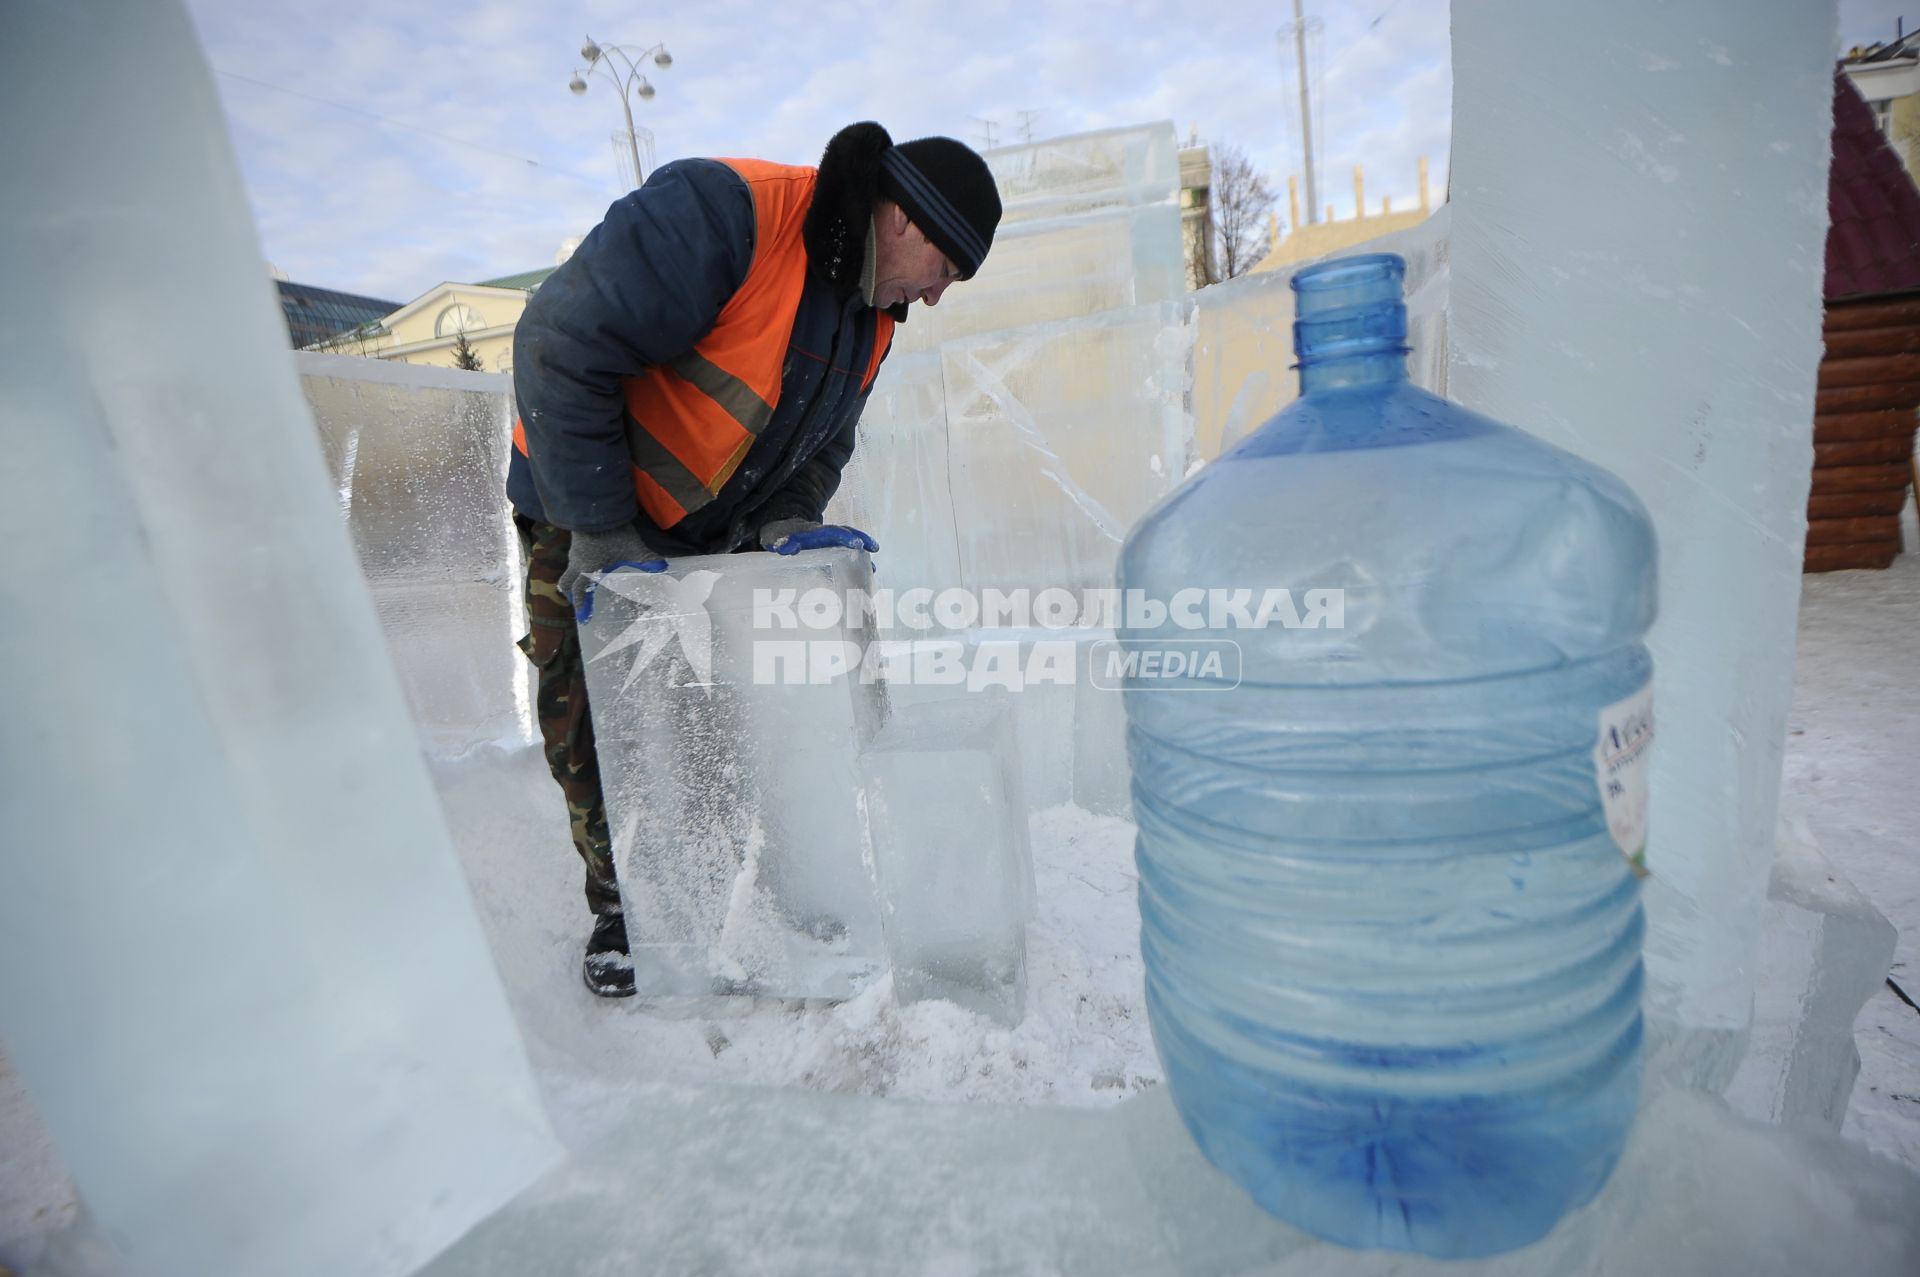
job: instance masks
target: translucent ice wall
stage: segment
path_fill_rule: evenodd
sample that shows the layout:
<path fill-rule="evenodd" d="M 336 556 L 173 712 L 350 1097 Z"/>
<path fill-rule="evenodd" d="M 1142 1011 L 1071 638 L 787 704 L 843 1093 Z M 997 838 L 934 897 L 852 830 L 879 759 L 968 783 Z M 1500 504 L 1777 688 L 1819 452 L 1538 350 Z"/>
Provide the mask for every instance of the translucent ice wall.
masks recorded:
<path fill-rule="evenodd" d="M 0 1034 L 88 1207 L 131 1273 L 406 1274 L 555 1163 L 557 1153 L 446 833 L 298 384 L 205 65 L 179 4 L 74 3 L 11 7 L 0 51 L 0 98 L 11 127 L 1 142 L 0 237 L 8 246 L 9 286 L 0 300 L 0 383 L 7 387 L 0 607 L 6 708 L 0 731 Z"/>
<path fill-rule="evenodd" d="M 936 310 L 918 306 L 894 337 L 897 351 L 920 351 L 957 337 L 1182 298 L 1186 287 L 1178 181 L 1178 148 L 1170 121 L 1063 137 L 989 152 L 987 160 L 1002 196 L 1003 217 L 987 260 L 974 279 L 951 290 Z"/>
<path fill-rule="evenodd" d="M 882 585 L 894 588 L 1106 586 L 1124 529 L 1177 482 L 1187 461 L 1188 326 L 1175 138 L 1165 122 L 1079 135 L 989 153 L 1006 211 L 992 251 L 978 276 L 950 291 L 937 309 L 915 307 L 877 381 L 832 515 L 873 531 L 883 545 L 876 563 Z"/>
<path fill-rule="evenodd" d="M 1600 463 L 1628 482 L 1653 513 L 1661 541 L 1661 617 L 1652 634 L 1658 728 L 1652 783 L 1648 948 L 1649 1010 L 1655 1035 L 1685 1031 L 1679 1061 L 1694 1080 L 1722 1081 L 1750 1012 L 1752 955 L 1767 890 L 1794 646 L 1820 324 L 1834 5 L 1784 0 L 1736 6 L 1631 0 L 1580 14 L 1530 0 L 1455 0 L 1450 395 Z M 1578 56 L 1541 56 L 1573 44 Z"/>
<path fill-rule="evenodd" d="M 602 1142 L 460 1241 L 420 1277 L 523 1277 L 531 1273 L 741 1273 L 772 1277 L 1012 1274 L 1072 1277 L 1616 1277 L 1625 1273 L 1720 1277 L 1910 1277 L 1920 1245 L 1920 1177 L 1822 1131 L 1763 1128 L 1734 1117 L 1715 1096 L 1665 1091 L 1636 1129 L 1602 1196 L 1534 1246 L 1486 1261 L 1440 1261 L 1379 1251 L 1357 1252 L 1319 1241 L 1264 1214 L 1194 1148 L 1163 1086 L 1108 1109 L 919 1104 L 846 1095 L 653 1085 L 642 1091 L 641 1110 Z"/>
<path fill-rule="evenodd" d="M 640 995 L 698 997 L 714 992 L 845 999 L 885 969 L 885 942 L 864 835 L 860 753 L 887 716 L 886 685 L 860 668 L 874 635 L 870 618 L 848 616 L 847 596 L 872 597 L 872 578 L 862 550 L 824 549 L 789 556 L 766 554 L 694 556 L 675 560 L 669 572 L 617 571 L 600 582 L 581 640 L 607 809 Z M 834 610 L 803 614 L 795 596 Z"/>
<path fill-rule="evenodd" d="M 511 379 L 502 375 L 413 366 L 345 356 L 298 354 L 295 358 L 301 385 L 319 430 L 330 473 L 416 725 L 429 748 L 450 753 L 487 742 L 522 743 L 533 739 L 529 664 L 513 644 L 525 632 L 518 547 L 503 489 L 511 441 Z"/>
<path fill-rule="evenodd" d="M 1083 590 L 1109 587 L 1124 532 L 1191 471 L 1294 397 L 1291 272 L 1262 273 L 1186 294 L 1172 126 L 1160 124 L 1082 135 L 989 154 L 1007 213 L 981 276 L 951 290 L 935 311 L 917 307 L 880 375 L 830 516 L 874 532 L 883 549 L 873 560 L 879 586 L 892 589 Z M 1019 693 L 1015 715 L 1026 797 L 1037 808 L 1068 800 L 1101 814 L 1125 816 L 1129 809 L 1122 718 L 1113 694 L 1086 686 L 1028 685 Z M 1414 377 L 1426 388 L 1444 391 L 1448 278 L 1445 210 L 1427 223 L 1372 245 L 1407 257 Z M 1029 655 L 1038 641 L 1070 643 L 1084 676 L 1087 653 L 1112 634 L 1085 618 L 1064 635 L 976 630 L 954 636 L 970 660 L 992 645 L 1012 643 Z M 954 688 L 895 689 L 910 699 L 939 698 Z"/>
<path fill-rule="evenodd" d="M 1783 812 L 1778 847 L 1771 874 L 1761 936 L 1755 960 L 1755 1001 L 1747 1051 L 1724 1095 L 1738 1112 L 1784 1124 L 1818 1124 L 1839 1132 L 1862 1064 L 1853 1026 L 1864 1004 L 1883 987 L 1896 947 L 1896 928 L 1827 861 L 1803 822 Z"/>
<path fill-rule="evenodd" d="M 945 999 L 1017 1027 L 1025 1013 L 1027 955 L 1025 929 L 1036 908 L 1026 800 L 1014 738 L 1013 695 L 999 694 L 895 705 L 889 722 L 862 751 L 867 824 L 898 1002 Z"/>

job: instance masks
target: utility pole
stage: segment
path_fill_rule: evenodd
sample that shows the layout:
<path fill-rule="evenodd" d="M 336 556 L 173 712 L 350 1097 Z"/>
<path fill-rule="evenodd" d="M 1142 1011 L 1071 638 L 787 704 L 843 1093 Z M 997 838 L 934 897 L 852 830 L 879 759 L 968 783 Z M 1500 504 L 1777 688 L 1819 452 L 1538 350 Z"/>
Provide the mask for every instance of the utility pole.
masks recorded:
<path fill-rule="evenodd" d="M 1302 0 L 1293 0 L 1294 21 L 1290 29 L 1295 41 L 1301 105 L 1301 117 L 1306 203 L 1309 219 L 1313 218 L 1317 205 L 1306 46 L 1307 36 L 1307 25 L 1302 12 Z"/>
<path fill-rule="evenodd" d="M 998 120 L 984 117 L 972 116 L 972 120 L 981 126 L 983 142 L 982 150 L 989 150 L 994 149 L 996 142 L 995 131 L 998 125 Z"/>
<path fill-rule="evenodd" d="M 1023 109 L 1016 112 L 1020 117 L 1020 126 L 1023 144 L 1031 145 L 1033 139 L 1033 120 L 1044 113 L 1037 109 Z"/>

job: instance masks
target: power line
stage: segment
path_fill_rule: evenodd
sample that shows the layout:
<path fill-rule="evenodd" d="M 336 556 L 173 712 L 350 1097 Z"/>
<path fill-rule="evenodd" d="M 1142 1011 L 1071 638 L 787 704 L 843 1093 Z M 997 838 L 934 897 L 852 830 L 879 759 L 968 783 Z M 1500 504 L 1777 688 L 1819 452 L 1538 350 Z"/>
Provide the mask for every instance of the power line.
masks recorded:
<path fill-rule="evenodd" d="M 1322 73 L 1324 78 L 1330 78 L 1344 60 L 1358 45 L 1374 35 L 1383 22 L 1399 7 L 1401 0 L 1392 0 L 1385 9 L 1370 21 L 1360 36 L 1343 51 Z"/>

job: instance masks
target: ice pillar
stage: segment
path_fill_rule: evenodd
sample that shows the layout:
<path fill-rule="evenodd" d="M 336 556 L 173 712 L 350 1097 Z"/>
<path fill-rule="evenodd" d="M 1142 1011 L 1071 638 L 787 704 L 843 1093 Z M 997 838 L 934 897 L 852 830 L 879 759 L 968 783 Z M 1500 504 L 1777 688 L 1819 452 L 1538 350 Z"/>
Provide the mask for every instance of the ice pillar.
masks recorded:
<path fill-rule="evenodd" d="M 422 764 L 397 681 L 299 390 L 210 81 L 181 6 L 75 2 L 10 7 L 0 53 L 0 98 L 11 127 L 1 143 L 0 236 L 10 248 L 0 321 L 7 496 L 0 504 L 0 670 L 5 670 L 0 739 L 0 1033 L 92 1213 L 131 1273 L 407 1274 L 555 1163 L 557 1153 Z"/>
<path fill-rule="evenodd" d="M 1766 0 L 1756 5 L 1635 0 L 1581 13 L 1528 0 L 1454 0 L 1455 77 L 1449 392 L 1459 401 L 1594 460 L 1629 482 L 1655 517 L 1661 546 L 1661 617 L 1652 634 L 1658 733 L 1652 782 L 1648 959 L 1650 1028 L 1690 1081 L 1724 1082 L 1749 1016 L 1752 954 L 1765 905 L 1793 659 L 1820 322 L 1835 8 L 1830 1 Z M 1580 57 L 1538 57 L 1574 42 Z"/>
<path fill-rule="evenodd" d="M 533 740 L 531 667 L 514 643 L 528 629 L 520 601 L 522 571 L 509 507 L 503 496 L 513 420 L 511 378 L 341 355 L 299 354 L 294 362 L 322 440 L 331 479 L 389 642 L 389 649 L 423 744 L 435 752 L 454 754 L 487 743 L 518 744 Z"/>

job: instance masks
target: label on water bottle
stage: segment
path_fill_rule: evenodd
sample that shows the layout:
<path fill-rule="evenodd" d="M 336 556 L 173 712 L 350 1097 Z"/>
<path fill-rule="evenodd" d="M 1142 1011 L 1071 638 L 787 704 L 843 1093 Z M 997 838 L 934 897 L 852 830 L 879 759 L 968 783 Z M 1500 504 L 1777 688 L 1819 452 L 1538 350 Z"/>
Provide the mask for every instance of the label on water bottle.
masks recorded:
<path fill-rule="evenodd" d="M 1598 737 L 1594 751 L 1596 778 L 1611 836 L 1638 876 L 1646 877 L 1645 848 L 1647 835 L 1648 761 L 1654 732 L 1651 682 L 1627 697 L 1599 710 Z"/>

